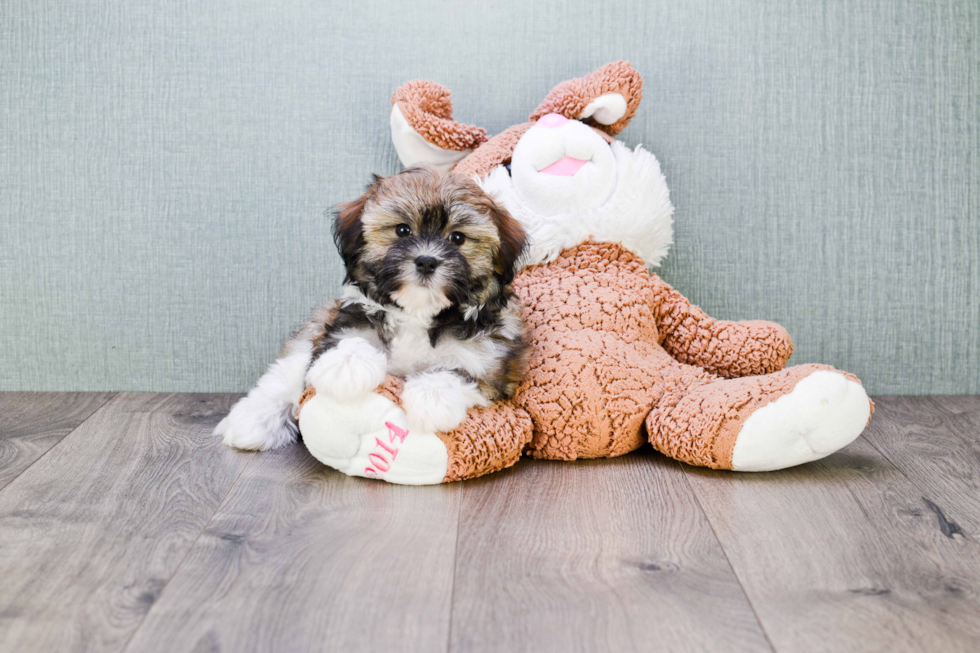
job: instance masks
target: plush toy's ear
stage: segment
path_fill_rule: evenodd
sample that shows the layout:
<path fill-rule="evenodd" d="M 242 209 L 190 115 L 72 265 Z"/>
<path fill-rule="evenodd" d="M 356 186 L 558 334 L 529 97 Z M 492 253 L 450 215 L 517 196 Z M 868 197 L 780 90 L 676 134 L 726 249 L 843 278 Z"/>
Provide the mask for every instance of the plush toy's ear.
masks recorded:
<path fill-rule="evenodd" d="M 568 80 L 556 86 L 542 103 L 530 116 L 530 120 L 535 121 L 549 113 L 558 113 L 570 119 L 581 120 L 613 136 L 623 130 L 635 114 L 642 97 L 642 79 L 637 71 L 627 61 L 618 61 L 604 66 L 584 77 Z"/>
<path fill-rule="evenodd" d="M 393 143 L 401 161 L 406 168 L 420 164 L 427 164 L 446 172 L 474 148 L 487 140 L 486 131 L 481 128 L 456 122 L 452 118 L 451 94 L 448 89 L 431 81 L 417 80 L 406 83 L 398 88 L 392 96 L 390 122 Z"/>
<path fill-rule="evenodd" d="M 527 244 L 527 238 L 526 233 L 521 224 L 510 215 L 508 211 L 494 201 L 491 211 L 492 217 L 499 234 L 500 242 L 494 261 L 494 270 L 504 285 L 510 284 L 518 270 L 521 262 L 521 257 Z"/>
<path fill-rule="evenodd" d="M 361 216 L 367 202 L 379 185 L 383 178 L 375 174 L 371 183 L 367 187 L 364 193 L 356 200 L 338 205 L 334 210 L 335 220 L 333 230 L 335 242 L 349 274 L 356 264 L 359 254 L 363 245 L 363 227 Z"/>

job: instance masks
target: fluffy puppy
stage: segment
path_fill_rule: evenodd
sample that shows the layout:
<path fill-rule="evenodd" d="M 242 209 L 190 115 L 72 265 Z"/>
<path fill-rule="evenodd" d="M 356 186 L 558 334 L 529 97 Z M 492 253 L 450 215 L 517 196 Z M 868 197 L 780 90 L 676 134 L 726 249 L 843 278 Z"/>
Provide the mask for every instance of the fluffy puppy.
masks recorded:
<path fill-rule="evenodd" d="M 389 373 L 407 379 L 401 399 L 410 423 L 429 431 L 450 430 L 463 421 L 469 407 L 511 396 L 523 372 L 528 344 L 518 301 L 509 288 L 526 242 L 524 229 L 470 179 L 419 166 L 388 178 L 376 177 L 359 199 L 338 207 L 333 233 L 347 272 L 341 299 L 323 305 L 286 343 L 282 353 L 247 397 L 240 400 L 215 430 L 227 444 L 244 449 L 270 449 L 294 440 L 297 430 L 294 415 L 305 384 L 339 400 L 355 401 L 371 392 Z"/>

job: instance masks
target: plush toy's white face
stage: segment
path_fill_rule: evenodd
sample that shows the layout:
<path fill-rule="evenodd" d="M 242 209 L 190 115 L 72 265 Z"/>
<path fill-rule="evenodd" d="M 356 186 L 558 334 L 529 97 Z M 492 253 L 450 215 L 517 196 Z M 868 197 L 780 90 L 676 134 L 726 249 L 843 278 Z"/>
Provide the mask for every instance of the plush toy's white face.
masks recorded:
<path fill-rule="evenodd" d="M 518 194 L 525 203 L 541 215 L 549 216 L 576 211 L 580 212 L 594 209 L 606 203 L 615 188 L 616 180 L 616 162 L 609 144 L 591 128 L 578 120 L 570 120 L 558 114 L 549 114 L 544 116 L 520 138 L 512 156 L 511 175 Z"/>
<path fill-rule="evenodd" d="M 479 181 L 484 190 L 500 202 L 526 229 L 530 243 L 524 258 L 525 264 L 549 262 L 563 250 L 577 245 L 588 239 L 619 242 L 636 252 L 649 264 L 657 266 L 672 242 L 672 207 L 666 182 L 655 157 L 641 146 L 631 150 L 619 141 L 608 142 L 592 128 L 580 121 L 549 113 L 523 134 L 513 152 L 510 169 L 500 165 Z"/>

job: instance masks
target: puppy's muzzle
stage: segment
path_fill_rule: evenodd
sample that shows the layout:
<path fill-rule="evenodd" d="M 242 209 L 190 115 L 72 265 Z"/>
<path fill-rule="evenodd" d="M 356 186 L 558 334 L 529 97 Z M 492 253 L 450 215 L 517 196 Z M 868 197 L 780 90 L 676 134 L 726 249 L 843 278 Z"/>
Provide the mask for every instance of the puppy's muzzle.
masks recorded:
<path fill-rule="evenodd" d="M 426 278 L 432 275 L 439 265 L 439 260 L 431 256 L 420 256 L 415 259 L 415 266 L 418 273 L 422 278 Z"/>

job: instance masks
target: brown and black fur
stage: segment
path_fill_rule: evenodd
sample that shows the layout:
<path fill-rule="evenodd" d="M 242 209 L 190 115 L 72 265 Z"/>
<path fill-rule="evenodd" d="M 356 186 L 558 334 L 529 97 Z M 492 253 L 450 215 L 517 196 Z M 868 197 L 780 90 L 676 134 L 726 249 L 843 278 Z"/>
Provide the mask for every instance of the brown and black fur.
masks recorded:
<path fill-rule="evenodd" d="M 438 359 L 437 370 L 452 367 L 446 359 L 456 347 L 471 347 L 467 352 L 486 351 L 491 359 L 479 376 L 461 365 L 451 370 L 474 382 L 490 401 L 511 396 L 523 373 L 529 341 L 520 318 L 520 304 L 509 288 L 527 239 L 521 226 L 470 179 L 420 166 L 388 178 L 375 177 L 361 198 L 337 207 L 333 236 L 346 268 L 345 298 L 325 313 L 331 320 L 309 325 L 313 343 L 312 362 L 348 334 L 367 338 L 388 353 L 394 366 L 391 373 L 412 373 L 420 369 L 398 369 L 400 332 L 409 320 L 414 328 L 425 329 L 429 348 Z M 425 297 L 435 303 L 417 311 L 421 318 L 403 318 L 409 290 L 414 298 Z M 437 262 L 432 277 L 417 278 L 420 253 Z"/>

